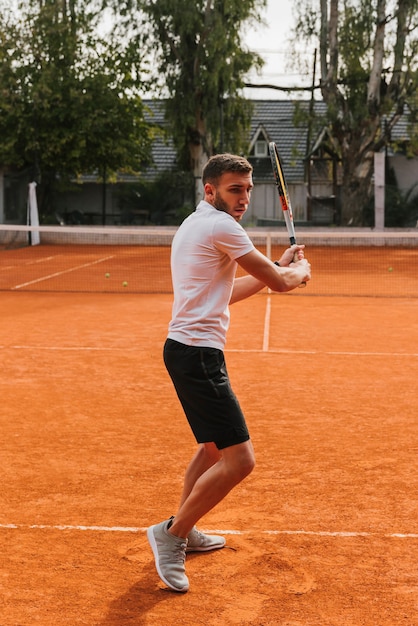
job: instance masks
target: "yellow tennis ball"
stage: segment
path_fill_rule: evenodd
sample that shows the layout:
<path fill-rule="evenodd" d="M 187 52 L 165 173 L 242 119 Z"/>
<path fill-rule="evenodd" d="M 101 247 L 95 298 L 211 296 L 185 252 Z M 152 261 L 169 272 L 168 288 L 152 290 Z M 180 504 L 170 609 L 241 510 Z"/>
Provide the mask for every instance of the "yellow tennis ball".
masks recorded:
<path fill-rule="evenodd" d="M 126 281 L 125 281 L 122 283 L 123 287 L 127 287 L 128 286 L 128 282 Z"/>
<path fill-rule="evenodd" d="M 393 270 L 392 266 L 391 268 L 390 266 L 388 269 L 389 272 L 392 272 Z"/>
<path fill-rule="evenodd" d="M 105 278 L 110 278 L 110 273 L 106 273 L 105 276 Z"/>

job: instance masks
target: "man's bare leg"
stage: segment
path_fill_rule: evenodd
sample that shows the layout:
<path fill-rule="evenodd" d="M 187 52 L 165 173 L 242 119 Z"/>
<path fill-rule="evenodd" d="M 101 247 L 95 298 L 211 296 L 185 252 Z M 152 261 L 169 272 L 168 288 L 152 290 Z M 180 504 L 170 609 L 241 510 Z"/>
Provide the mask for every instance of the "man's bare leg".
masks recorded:
<path fill-rule="evenodd" d="M 242 443 L 222 449 L 222 456 L 198 476 L 199 471 L 203 466 L 203 452 L 198 458 L 199 450 L 189 466 L 190 470 L 180 507 L 169 529 L 169 533 L 179 537 L 187 537 L 190 532 L 199 519 L 218 504 L 224 497 L 252 471 L 255 463 L 253 447 L 251 441 Z"/>
<path fill-rule="evenodd" d="M 182 506 L 190 494 L 198 478 L 221 458 L 221 454 L 220 452 L 214 443 L 206 443 L 202 444 L 199 444 L 198 448 L 187 468 L 185 475 L 183 488 L 179 508 Z"/>

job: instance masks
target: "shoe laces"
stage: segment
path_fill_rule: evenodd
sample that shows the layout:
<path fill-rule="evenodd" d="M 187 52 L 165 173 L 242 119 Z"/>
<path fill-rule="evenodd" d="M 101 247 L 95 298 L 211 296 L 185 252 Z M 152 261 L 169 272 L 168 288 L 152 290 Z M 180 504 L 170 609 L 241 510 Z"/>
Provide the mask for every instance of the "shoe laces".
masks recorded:
<path fill-rule="evenodd" d="M 187 543 L 181 543 L 177 545 L 173 553 L 174 560 L 180 562 L 180 563 L 184 563 L 186 558 L 186 551 Z"/>
<path fill-rule="evenodd" d="M 189 534 L 189 538 L 190 536 L 193 540 L 193 544 L 194 543 L 198 542 L 196 541 L 203 542 L 204 538 L 204 537 L 203 533 L 199 531 L 196 527 L 193 527 L 192 531 Z"/>

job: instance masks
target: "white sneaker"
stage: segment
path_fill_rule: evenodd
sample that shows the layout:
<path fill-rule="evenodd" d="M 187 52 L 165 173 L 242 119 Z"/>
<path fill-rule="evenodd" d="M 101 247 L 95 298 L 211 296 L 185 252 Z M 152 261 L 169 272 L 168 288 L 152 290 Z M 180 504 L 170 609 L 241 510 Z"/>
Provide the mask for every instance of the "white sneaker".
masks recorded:
<path fill-rule="evenodd" d="M 185 572 L 185 563 L 187 539 L 180 538 L 173 535 L 168 532 L 168 525 L 171 520 L 167 520 L 147 528 L 147 537 L 154 555 L 157 572 L 163 582 L 171 589 L 178 592 L 186 592 L 189 588 L 189 582 Z"/>
<path fill-rule="evenodd" d="M 209 551 L 223 548 L 226 543 L 225 538 L 220 536 L 214 535 L 209 535 L 202 532 L 198 530 L 195 526 L 188 536 L 188 540 L 186 550 L 186 552 L 191 552 L 195 551 L 200 552 Z"/>

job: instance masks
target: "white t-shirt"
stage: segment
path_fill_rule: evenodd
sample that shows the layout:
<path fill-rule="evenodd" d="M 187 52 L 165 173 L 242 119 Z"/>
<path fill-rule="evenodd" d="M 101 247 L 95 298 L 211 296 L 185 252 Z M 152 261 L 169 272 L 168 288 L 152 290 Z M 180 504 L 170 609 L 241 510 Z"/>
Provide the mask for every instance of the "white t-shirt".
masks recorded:
<path fill-rule="evenodd" d="M 224 348 L 230 318 L 228 305 L 232 290 L 237 267 L 236 259 L 252 251 L 254 246 L 244 229 L 231 215 L 217 209 L 205 201 L 201 201 L 197 207 L 196 211 L 186 218 L 174 236 L 171 253 L 171 267 L 174 292 L 174 301 L 168 337 L 183 344 L 204 347 Z"/>

